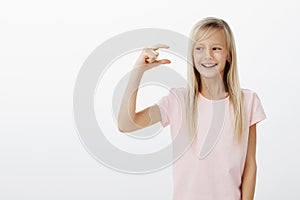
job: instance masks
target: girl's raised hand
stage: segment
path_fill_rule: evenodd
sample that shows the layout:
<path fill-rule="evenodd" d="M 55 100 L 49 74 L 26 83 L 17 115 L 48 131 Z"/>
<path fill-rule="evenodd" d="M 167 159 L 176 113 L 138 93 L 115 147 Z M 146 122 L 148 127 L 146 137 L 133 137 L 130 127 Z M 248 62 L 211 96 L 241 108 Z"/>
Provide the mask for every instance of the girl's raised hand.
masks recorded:
<path fill-rule="evenodd" d="M 167 64 L 171 63 L 171 61 L 167 59 L 156 60 L 158 59 L 156 58 L 160 55 L 159 54 L 157 51 L 158 49 L 163 48 L 167 49 L 169 46 L 162 44 L 157 44 L 152 47 L 146 48 L 144 48 L 140 56 L 139 56 L 135 65 L 135 68 L 141 68 L 145 70 L 147 70 L 160 65 L 163 64 Z"/>

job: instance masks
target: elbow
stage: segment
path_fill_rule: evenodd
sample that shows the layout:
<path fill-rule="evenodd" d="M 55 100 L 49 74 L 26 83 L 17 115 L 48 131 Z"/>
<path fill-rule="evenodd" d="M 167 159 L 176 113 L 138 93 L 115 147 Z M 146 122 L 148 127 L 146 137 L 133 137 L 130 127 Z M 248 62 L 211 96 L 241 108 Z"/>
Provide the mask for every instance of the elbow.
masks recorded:
<path fill-rule="evenodd" d="M 119 132 L 122 133 L 128 133 L 119 127 L 118 128 Z"/>
<path fill-rule="evenodd" d="M 134 131 L 137 130 L 136 123 L 134 121 L 134 117 L 125 116 L 125 117 L 121 115 L 119 115 L 118 120 L 118 128 L 119 132 L 124 133 L 129 133 Z M 133 120 L 130 120 L 131 119 Z"/>
<path fill-rule="evenodd" d="M 118 131 L 122 133 L 126 133 L 129 132 L 125 130 L 127 130 L 126 125 L 127 124 L 125 119 L 127 119 L 123 116 L 122 115 L 120 111 L 117 122 L 118 124 L 117 123 L 118 127 Z"/>
<path fill-rule="evenodd" d="M 252 163 L 247 163 L 245 166 L 244 172 L 243 174 L 244 178 L 245 176 L 248 177 L 255 177 L 257 173 L 257 166 L 256 162 L 250 162 Z"/>
<path fill-rule="evenodd" d="M 118 128 L 119 132 L 124 133 L 128 133 L 134 131 L 134 130 L 128 121 L 120 120 L 119 118 L 118 123 Z"/>
<path fill-rule="evenodd" d="M 128 133 L 128 131 L 126 131 L 122 126 L 121 127 L 119 123 L 118 126 L 118 131 L 122 133 Z"/>
<path fill-rule="evenodd" d="M 129 133 L 134 131 L 134 129 L 129 127 L 130 126 L 126 126 L 118 124 L 118 128 L 119 132 L 124 133 Z"/>
<path fill-rule="evenodd" d="M 125 130 L 127 130 L 125 124 L 124 126 L 125 122 L 124 124 L 119 118 L 118 123 L 118 131 L 122 133 L 126 133 L 129 132 Z"/>
<path fill-rule="evenodd" d="M 246 162 L 246 168 L 253 170 L 251 171 L 256 171 L 257 169 L 257 164 L 255 160 L 250 161 L 252 162 Z"/>

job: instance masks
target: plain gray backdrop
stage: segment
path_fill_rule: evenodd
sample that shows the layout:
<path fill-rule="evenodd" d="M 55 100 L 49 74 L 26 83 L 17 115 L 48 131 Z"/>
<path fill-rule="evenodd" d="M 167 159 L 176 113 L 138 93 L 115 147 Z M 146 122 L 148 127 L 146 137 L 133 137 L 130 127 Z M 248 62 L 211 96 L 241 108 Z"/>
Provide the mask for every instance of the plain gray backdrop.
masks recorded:
<path fill-rule="evenodd" d="M 298 192 L 300 174 L 299 147 L 300 112 L 299 101 L 299 63 L 300 41 L 299 15 L 300 5 L 296 0 L 274 1 L 262 1 L 258 0 L 248 1 L 182 1 L 178 4 L 174 1 L 101 1 L 18 1 L 0 2 L 0 180 L 0 199 L 19 200 L 76 199 L 124 199 L 139 200 L 164 199 L 172 200 L 172 170 L 168 168 L 155 173 L 144 175 L 132 175 L 119 173 L 100 164 L 85 150 L 76 132 L 73 116 L 73 90 L 77 75 L 84 61 L 93 50 L 103 42 L 115 35 L 128 31 L 141 28 L 158 28 L 169 29 L 187 35 L 194 24 L 200 19 L 207 16 L 214 16 L 223 18 L 232 26 L 237 46 L 239 72 L 242 87 L 256 91 L 261 100 L 268 118 L 258 125 L 257 142 L 257 155 L 258 169 L 255 199 L 264 200 L 300 199 Z M 168 141 L 168 137 L 162 135 L 155 144 L 145 143 L 146 149 L 135 141 L 124 144 L 116 132 L 108 139 L 120 148 L 132 152 L 147 152 L 157 150 Z M 117 66 L 124 67 L 120 72 L 109 74 L 122 77 L 122 73 L 129 71 L 136 55 L 131 54 L 122 58 L 113 65 L 115 71 Z M 160 96 L 167 92 L 161 88 L 149 87 L 144 90 L 145 95 L 158 90 Z M 173 65 L 180 72 L 185 73 L 185 63 L 181 66 Z M 101 108 L 102 100 L 97 98 L 96 110 Z M 114 90 L 107 83 L 104 91 Z M 96 113 L 101 119 L 101 112 Z"/>

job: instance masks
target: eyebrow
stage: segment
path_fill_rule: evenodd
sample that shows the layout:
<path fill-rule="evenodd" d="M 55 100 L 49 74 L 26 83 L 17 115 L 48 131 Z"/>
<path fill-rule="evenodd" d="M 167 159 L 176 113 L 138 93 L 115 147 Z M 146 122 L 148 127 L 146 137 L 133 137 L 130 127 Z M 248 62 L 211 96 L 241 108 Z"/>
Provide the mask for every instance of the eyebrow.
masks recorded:
<path fill-rule="evenodd" d="M 225 44 L 217 43 L 213 43 L 212 46 L 216 45 L 219 46 L 225 46 Z M 195 46 L 197 45 L 201 45 L 206 46 L 202 43 L 196 43 Z"/>
<path fill-rule="evenodd" d="M 226 44 L 214 43 L 216 44 L 211 44 L 214 45 L 224 46 Z"/>

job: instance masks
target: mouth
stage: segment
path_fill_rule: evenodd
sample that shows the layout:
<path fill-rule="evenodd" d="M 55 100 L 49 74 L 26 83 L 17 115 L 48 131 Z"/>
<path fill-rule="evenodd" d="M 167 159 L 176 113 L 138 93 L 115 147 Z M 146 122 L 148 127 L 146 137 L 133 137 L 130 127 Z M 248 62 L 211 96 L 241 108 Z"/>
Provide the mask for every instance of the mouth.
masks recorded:
<path fill-rule="evenodd" d="M 201 63 L 201 66 L 207 68 L 212 68 L 217 66 L 217 64 L 215 63 Z"/>

